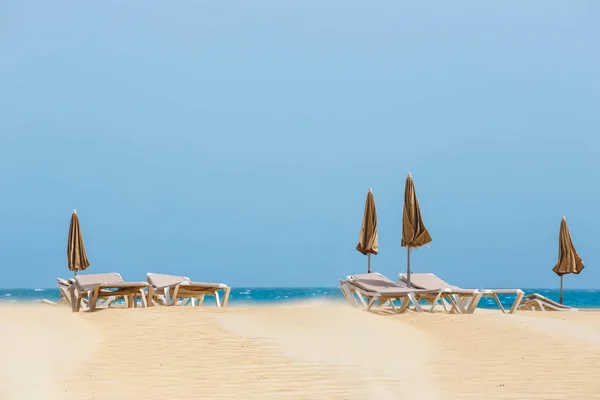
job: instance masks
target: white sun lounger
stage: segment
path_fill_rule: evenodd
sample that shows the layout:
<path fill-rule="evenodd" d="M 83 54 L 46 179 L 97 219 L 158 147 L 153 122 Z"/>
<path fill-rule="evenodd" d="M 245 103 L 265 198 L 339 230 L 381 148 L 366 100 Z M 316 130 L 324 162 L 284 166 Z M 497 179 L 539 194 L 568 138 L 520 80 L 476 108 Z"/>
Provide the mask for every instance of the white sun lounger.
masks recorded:
<path fill-rule="evenodd" d="M 519 305 L 518 308 L 519 310 L 540 311 L 577 311 L 579 309 L 568 306 L 561 304 L 550 299 L 537 293 L 535 293 L 525 297 Z"/>
<path fill-rule="evenodd" d="M 191 281 L 189 277 L 155 273 L 147 273 L 147 282 L 153 287 L 154 293 L 154 301 L 160 304 L 169 306 L 174 305 L 184 305 L 189 301 L 192 306 L 196 305 L 196 300 L 198 300 L 198 306 L 202 305 L 206 295 L 214 296 L 217 307 L 224 307 L 227 305 L 231 288 L 224 284 L 218 283 L 196 282 Z M 219 296 L 219 290 L 223 290 L 223 301 L 221 302 Z"/>
<path fill-rule="evenodd" d="M 340 281 L 340 288 L 346 299 L 354 306 L 370 310 L 378 302 L 381 308 L 389 303 L 393 310 L 400 312 L 405 311 L 412 304 L 417 312 L 422 312 L 423 310 L 420 304 L 420 299 L 424 298 L 437 297 L 447 312 L 460 313 L 464 311 L 453 299 L 444 295 L 445 290 L 426 290 L 422 289 L 408 288 L 404 285 L 396 283 L 384 276 L 378 273 L 368 273 L 348 276 L 345 280 Z M 394 300 L 398 300 L 402 303 L 398 309 L 394 304 Z M 432 311 L 438 302 L 436 302 L 429 311 Z"/>
<path fill-rule="evenodd" d="M 69 287 L 69 297 L 71 301 L 72 310 L 75 312 L 79 311 L 81 307 L 81 299 L 87 299 L 89 311 L 93 311 L 98 308 L 97 299 L 106 299 L 105 305 L 115 300 L 120 297 L 124 297 L 128 308 L 137 306 L 137 299 L 139 296 L 143 307 L 151 306 L 152 297 L 152 286 L 145 282 L 125 282 L 119 273 L 104 273 L 102 274 L 85 274 L 76 276 Z"/>
<path fill-rule="evenodd" d="M 470 289 L 464 289 L 448 283 L 432 273 L 413 273 L 410 280 L 413 287 L 427 289 L 446 288 L 452 291 L 460 298 L 462 297 L 461 301 L 465 306 L 474 311 L 479 301 L 473 304 L 474 298 L 465 298 L 461 294 L 461 292 Z M 516 311 L 524 295 L 524 291 L 520 289 L 478 289 L 476 290 L 481 293 L 480 299 L 482 297 L 493 297 L 502 312 L 511 314 Z M 513 294 L 516 296 L 515 300 L 510 309 L 506 310 L 498 298 L 497 294 Z M 400 274 L 400 280 L 407 283 L 406 274 Z"/>

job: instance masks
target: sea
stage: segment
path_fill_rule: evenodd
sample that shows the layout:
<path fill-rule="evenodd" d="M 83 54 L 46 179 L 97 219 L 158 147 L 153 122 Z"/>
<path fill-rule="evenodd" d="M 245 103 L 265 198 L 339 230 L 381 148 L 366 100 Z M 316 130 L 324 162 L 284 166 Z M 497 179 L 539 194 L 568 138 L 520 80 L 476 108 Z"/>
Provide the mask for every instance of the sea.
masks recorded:
<path fill-rule="evenodd" d="M 232 288 L 229 301 L 229 306 L 246 306 L 256 304 L 268 304 L 289 302 L 322 300 L 345 301 L 339 288 L 323 288 L 315 287 L 313 288 Z M 59 300 L 59 291 L 55 288 L 32 288 L 30 289 L 0 289 L 0 304 L 38 302 L 44 299 L 54 301 Z M 600 289 L 591 289 L 587 290 L 563 290 L 564 305 L 580 308 L 600 308 Z M 551 289 L 524 289 L 526 294 L 537 293 L 559 302 L 559 290 Z M 493 298 L 483 298 L 478 307 L 492 309 L 498 308 Z M 504 306 L 510 306 L 514 300 L 514 296 L 508 295 L 498 295 Z M 215 305 L 212 301 L 205 301 L 206 306 Z"/>

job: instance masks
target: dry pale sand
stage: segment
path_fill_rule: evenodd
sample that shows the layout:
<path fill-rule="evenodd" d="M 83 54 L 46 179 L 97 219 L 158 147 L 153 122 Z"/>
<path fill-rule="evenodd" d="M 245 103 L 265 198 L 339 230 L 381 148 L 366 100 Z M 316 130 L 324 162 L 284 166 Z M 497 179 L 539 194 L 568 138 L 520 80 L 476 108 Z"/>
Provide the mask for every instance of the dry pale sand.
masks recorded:
<path fill-rule="evenodd" d="M 519 313 L 512 315 L 480 310 L 473 315 L 419 314 L 377 315 L 354 309 L 342 303 L 319 302 L 252 308 L 184 308 L 114 309 L 74 314 L 65 307 L 38 305 L 0 307 L 0 352 L 2 359 L 0 370 L 0 399 L 22 400 L 33 399 L 229 399 L 436 399 L 600 399 L 600 312 L 558 313 Z"/>

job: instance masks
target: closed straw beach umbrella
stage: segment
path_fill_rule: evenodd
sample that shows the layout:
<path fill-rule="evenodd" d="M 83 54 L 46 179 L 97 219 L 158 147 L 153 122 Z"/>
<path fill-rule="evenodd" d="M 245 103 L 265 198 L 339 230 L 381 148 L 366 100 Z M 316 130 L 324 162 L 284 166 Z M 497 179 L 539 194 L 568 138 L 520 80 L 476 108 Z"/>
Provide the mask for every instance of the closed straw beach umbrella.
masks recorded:
<path fill-rule="evenodd" d="M 370 258 L 371 254 L 378 255 L 378 240 L 377 217 L 376 208 L 372 189 L 369 189 L 366 200 L 362 225 L 360 233 L 359 243 L 355 248 L 364 255 L 368 255 L 368 271 L 370 274 Z"/>
<path fill-rule="evenodd" d="M 568 226 L 565 217 L 563 216 L 560 227 L 559 238 L 559 250 L 558 261 L 553 270 L 556 274 L 560 276 L 560 304 L 563 304 L 563 276 L 567 274 L 578 274 L 584 269 L 584 264 L 581 258 L 577 253 L 573 244 Z"/>
<path fill-rule="evenodd" d="M 77 275 L 77 271 L 82 271 L 89 267 L 90 264 L 86 254 L 79 219 L 75 210 L 74 210 L 71 218 L 68 236 L 67 251 L 68 266 L 69 270 L 74 272 L 74 275 Z"/>
<path fill-rule="evenodd" d="M 410 288 L 410 252 L 412 248 L 417 248 L 430 243 L 432 239 L 423 222 L 411 174 L 409 173 L 407 177 L 405 185 L 404 202 L 402 226 L 402 235 L 401 246 L 407 248 L 407 283 Z"/>

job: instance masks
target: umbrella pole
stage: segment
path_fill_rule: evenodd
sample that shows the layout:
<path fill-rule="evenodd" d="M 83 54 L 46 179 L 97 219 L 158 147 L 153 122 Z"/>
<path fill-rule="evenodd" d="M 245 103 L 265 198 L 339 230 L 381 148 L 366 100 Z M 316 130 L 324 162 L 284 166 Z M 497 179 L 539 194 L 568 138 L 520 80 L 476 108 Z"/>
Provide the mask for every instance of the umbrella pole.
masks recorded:
<path fill-rule="evenodd" d="M 410 274 L 411 276 L 410 267 L 410 249 L 411 248 L 407 247 L 407 285 L 409 289 L 411 286 L 411 279 Z"/>
<path fill-rule="evenodd" d="M 368 273 L 372 272 L 371 271 L 370 266 L 370 255 L 372 254 L 368 253 Z"/>
<path fill-rule="evenodd" d="M 560 296 L 559 300 L 560 304 L 563 304 L 563 279 L 564 275 L 561 275 L 560 280 Z"/>

